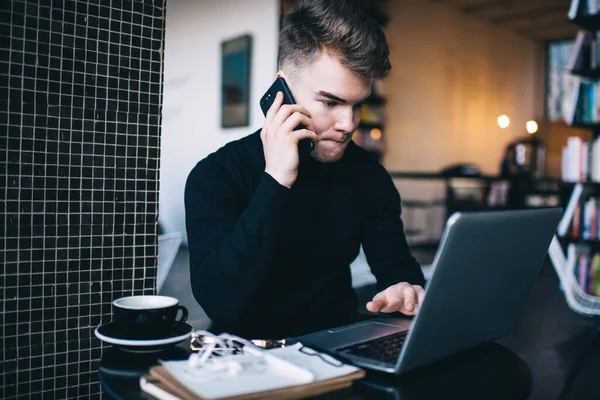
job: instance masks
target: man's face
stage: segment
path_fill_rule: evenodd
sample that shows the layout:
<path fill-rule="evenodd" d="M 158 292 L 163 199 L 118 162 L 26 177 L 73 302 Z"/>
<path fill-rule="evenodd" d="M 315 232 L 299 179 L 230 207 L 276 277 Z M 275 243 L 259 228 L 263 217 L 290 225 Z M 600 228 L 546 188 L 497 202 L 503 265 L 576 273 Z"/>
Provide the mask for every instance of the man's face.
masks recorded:
<path fill-rule="evenodd" d="M 297 103 L 301 105 L 310 112 L 314 130 L 320 140 L 316 143 L 315 150 L 311 153 L 312 157 L 321 162 L 334 162 L 340 160 L 360 120 L 362 103 L 371 93 L 371 82 L 355 74 L 333 57 L 326 54 L 322 54 L 316 61 L 304 69 L 288 83 Z"/>

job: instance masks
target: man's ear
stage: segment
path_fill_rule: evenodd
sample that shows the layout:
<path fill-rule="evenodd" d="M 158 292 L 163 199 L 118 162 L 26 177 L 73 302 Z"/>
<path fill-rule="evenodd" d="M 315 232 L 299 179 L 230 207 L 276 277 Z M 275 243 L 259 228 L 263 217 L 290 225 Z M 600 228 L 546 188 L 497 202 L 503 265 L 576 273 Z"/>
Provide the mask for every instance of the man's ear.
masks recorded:
<path fill-rule="evenodd" d="M 280 78 L 286 79 L 284 80 L 289 83 L 290 81 L 287 74 L 281 70 L 279 70 L 275 75 L 275 79 Z"/>

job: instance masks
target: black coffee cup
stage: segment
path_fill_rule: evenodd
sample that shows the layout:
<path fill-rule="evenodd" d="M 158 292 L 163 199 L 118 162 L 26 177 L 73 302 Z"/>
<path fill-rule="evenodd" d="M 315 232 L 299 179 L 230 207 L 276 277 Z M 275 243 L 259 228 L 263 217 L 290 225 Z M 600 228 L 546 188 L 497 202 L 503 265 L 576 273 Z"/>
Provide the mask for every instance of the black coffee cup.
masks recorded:
<path fill-rule="evenodd" d="M 188 314 L 187 308 L 179 304 L 178 300 L 172 297 L 156 295 L 141 295 L 137 296 L 130 296 L 117 299 L 113 301 L 113 312 L 115 321 L 124 322 L 147 323 L 183 323 L 187 320 Z M 179 319 L 175 319 L 179 310 L 181 310 L 181 315 Z"/>

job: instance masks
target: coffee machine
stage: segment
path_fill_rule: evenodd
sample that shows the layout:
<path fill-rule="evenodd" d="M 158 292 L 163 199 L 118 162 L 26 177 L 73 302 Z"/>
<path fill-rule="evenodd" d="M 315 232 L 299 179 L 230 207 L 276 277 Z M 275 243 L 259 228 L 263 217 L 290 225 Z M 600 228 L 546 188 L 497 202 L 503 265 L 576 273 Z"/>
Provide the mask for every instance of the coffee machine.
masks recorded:
<path fill-rule="evenodd" d="M 545 175 L 546 153 L 546 145 L 539 139 L 535 136 L 529 136 L 515 140 L 510 144 L 514 145 L 516 153 L 516 163 L 521 166 L 526 173 L 533 178 L 543 178 Z"/>

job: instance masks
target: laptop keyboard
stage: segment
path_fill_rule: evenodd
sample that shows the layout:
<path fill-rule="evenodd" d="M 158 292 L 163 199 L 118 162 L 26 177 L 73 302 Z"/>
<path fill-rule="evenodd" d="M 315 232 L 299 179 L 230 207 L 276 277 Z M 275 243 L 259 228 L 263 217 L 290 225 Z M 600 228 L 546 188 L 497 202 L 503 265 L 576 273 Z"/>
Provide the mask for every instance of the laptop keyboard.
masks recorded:
<path fill-rule="evenodd" d="M 401 350 L 407 336 L 407 332 L 404 331 L 352 345 L 336 349 L 337 352 L 372 359 L 389 363 L 395 363 Z"/>

